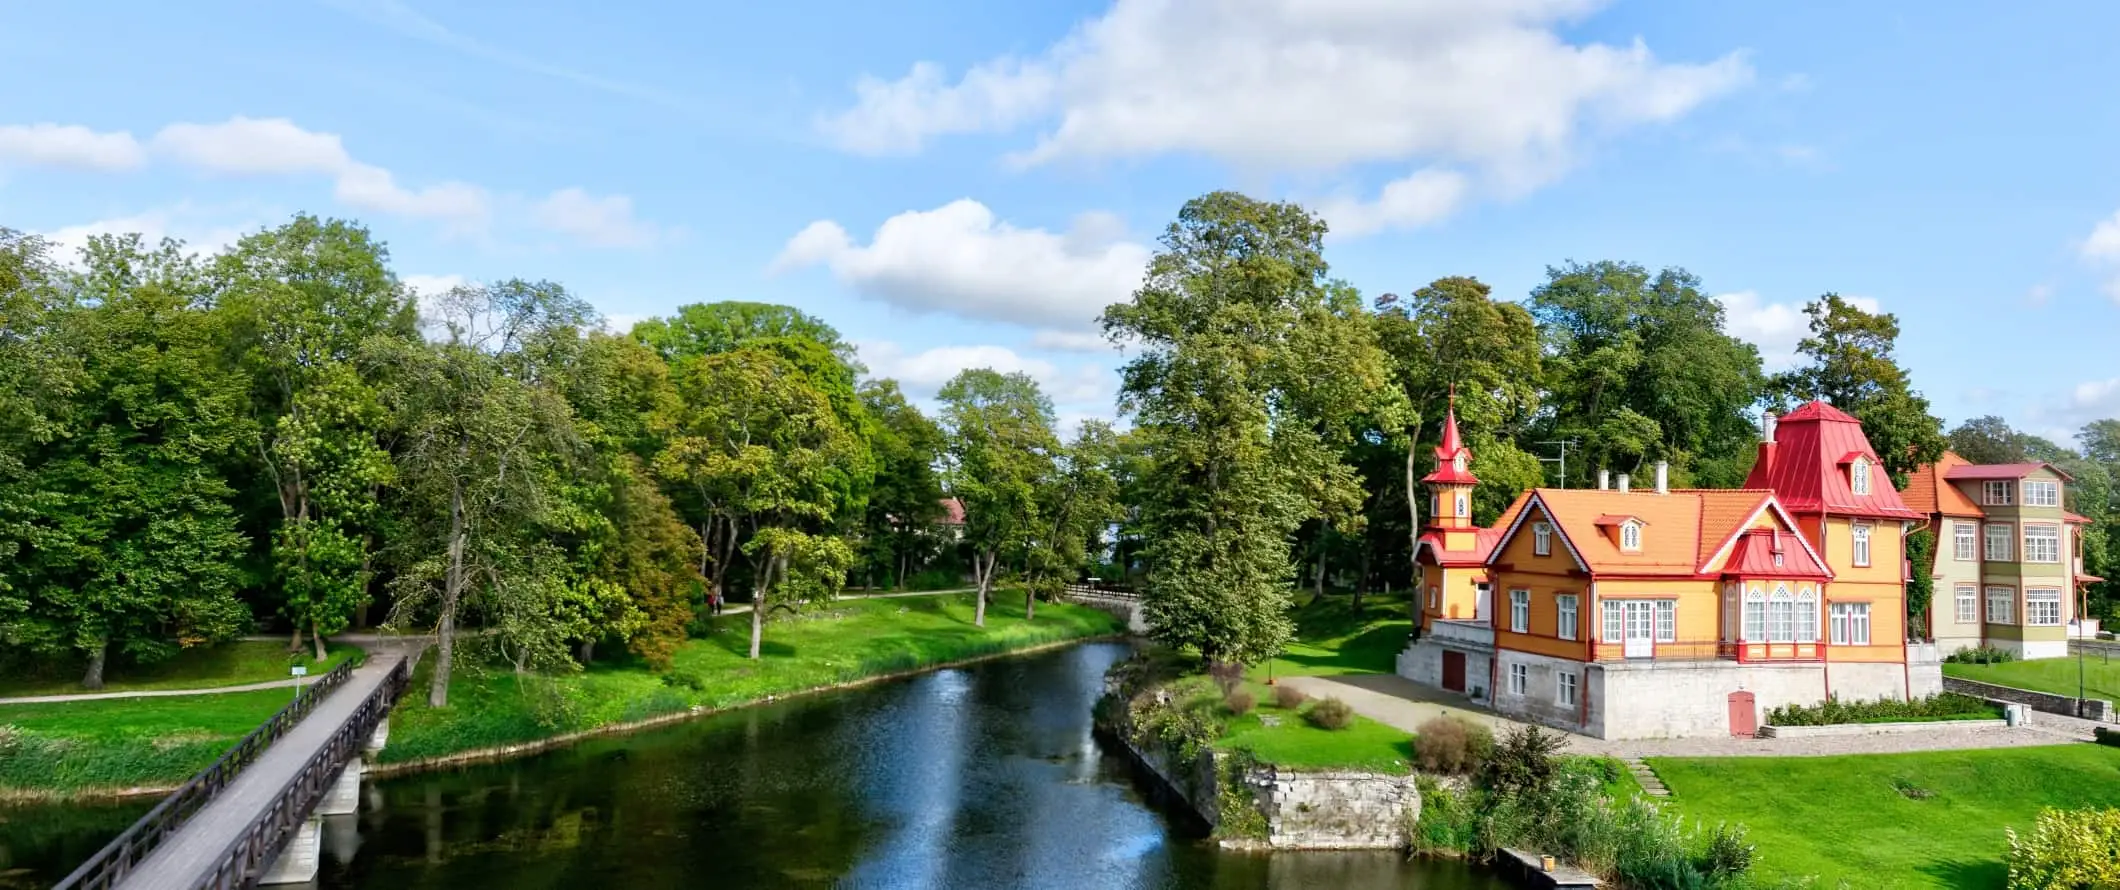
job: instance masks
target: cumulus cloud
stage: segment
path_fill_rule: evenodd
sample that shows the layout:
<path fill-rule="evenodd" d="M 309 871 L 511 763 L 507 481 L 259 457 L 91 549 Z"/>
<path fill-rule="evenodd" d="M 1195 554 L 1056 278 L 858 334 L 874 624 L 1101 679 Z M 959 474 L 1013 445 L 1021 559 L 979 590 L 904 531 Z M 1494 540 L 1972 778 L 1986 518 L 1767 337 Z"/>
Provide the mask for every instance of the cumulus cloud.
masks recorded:
<path fill-rule="evenodd" d="M 93 236 L 138 233 L 150 247 L 167 237 L 183 242 L 192 253 L 217 253 L 233 245 L 247 233 L 258 228 L 256 223 L 230 224 L 225 216 L 185 205 L 179 205 L 64 227 L 39 234 L 59 247 L 59 255 L 70 262 Z"/>
<path fill-rule="evenodd" d="M 1428 168 L 1387 184 L 1376 200 L 1335 199 L 1322 202 L 1317 209 L 1330 225 L 1330 233 L 1335 236 L 1356 236 L 1393 228 L 1417 228 L 1442 220 L 1456 211 L 1466 200 L 1471 184 L 1466 176 L 1456 171 Z"/>
<path fill-rule="evenodd" d="M 666 233 L 657 227 L 635 218 L 631 198 L 621 195 L 594 196 L 580 188 L 567 188 L 556 192 L 533 208 L 532 219 L 543 228 L 573 237 L 587 244 L 609 247 L 650 247 L 665 238 Z"/>
<path fill-rule="evenodd" d="M 883 221 L 866 245 L 857 244 L 844 227 L 830 219 L 813 222 L 792 238 L 772 265 L 772 271 L 822 265 L 857 293 L 902 308 L 1071 331 L 1084 330 L 1108 304 L 1126 299 L 1140 282 L 1151 252 L 1145 246 L 1120 239 L 1124 229 L 1108 214 L 1086 214 L 1066 233 L 1011 226 L 978 201 L 960 199 L 933 210 L 905 212 Z"/>
<path fill-rule="evenodd" d="M 1499 192 L 1520 192 L 1550 180 L 1571 163 L 1585 136 L 1673 120 L 1749 82 L 1754 74 L 1741 52 L 1700 63 L 1662 62 L 1638 39 L 1627 45 L 1571 42 L 1561 31 L 1605 5 L 1597 0 L 1120 0 L 1036 56 L 996 58 L 973 66 L 953 80 L 937 63 L 920 62 L 895 81 L 866 76 L 855 83 L 853 106 L 819 118 L 820 131 L 846 151 L 871 154 L 913 153 L 937 136 L 1039 128 L 1035 142 L 1011 158 L 1024 165 L 1182 153 L 1206 155 L 1249 168 L 1319 171 L 1379 162 L 1467 168 Z"/>
<path fill-rule="evenodd" d="M 1716 296 L 1725 309 L 1725 328 L 1728 333 L 1758 347 L 1766 370 L 1770 373 L 1789 369 L 1798 363 L 1797 345 L 1808 333 L 1809 319 L 1804 310 L 1804 301 L 1781 303 L 1766 302 L 1755 291 L 1741 291 Z M 1866 312 L 1881 312 L 1881 304 L 1874 298 L 1859 296 L 1842 296 L 1848 303 Z"/>
<path fill-rule="evenodd" d="M 100 171 L 126 170 L 142 166 L 146 156 L 143 147 L 128 132 L 99 133 L 82 125 L 37 124 L 0 126 L 0 163 Z"/>
<path fill-rule="evenodd" d="M 1108 352 L 1116 347 L 1104 334 L 1087 332 L 1052 330 L 1043 330 L 1034 333 L 1029 345 L 1033 349 L 1074 352 Z"/>
<path fill-rule="evenodd" d="M 1090 406 L 1111 404 L 1116 392 L 1116 379 L 1110 370 L 1093 364 L 1062 367 L 1044 359 L 1024 356 L 1006 347 L 994 345 L 940 346 L 912 353 L 891 341 L 857 341 L 856 350 L 873 377 L 896 379 L 908 396 L 931 399 L 943 385 L 964 369 L 988 368 L 1005 373 L 1020 372 L 1030 375 L 1056 405 Z"/>
<path fill-rule="evenodd" d="M 2080 246 L 2080 255 L 2086 260 L 2106 272 L 2108 276 L 2103 287 L 2106 294 L 2120 304 L 2120 212 L 2116 212 L 2113 216 L 2099 222 Z"/>

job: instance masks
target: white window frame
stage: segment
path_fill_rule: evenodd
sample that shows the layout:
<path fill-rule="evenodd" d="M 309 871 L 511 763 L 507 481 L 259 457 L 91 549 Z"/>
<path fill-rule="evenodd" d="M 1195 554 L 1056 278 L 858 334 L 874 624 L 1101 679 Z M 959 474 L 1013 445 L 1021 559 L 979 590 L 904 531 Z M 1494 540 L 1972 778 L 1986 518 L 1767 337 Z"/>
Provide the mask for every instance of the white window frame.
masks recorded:
<path fill-rule="evenodd" d="M 1603 600 L 1601 604 L 1602 614 L 1602 642 L 1609 644 L 1618 644 L 1624 641 L 1623 610 L 1621 602 L 1616 600 Z"/>
<path fill-rule="evenodd" d="M 1985 525 L 1983 556 L 1988 562 L 2014 562 L 2014 538 L 2016 531 L 2014 523 L 2000 522 L 1990 522 Z"/>
<path fill-rule="evenodd" d="M 2015 485 L 2011 481 L 2005 480 L 1988 480 L 1983 483 L 1983 504 L 1989 506 L 2009 506 L 2013 505 Z"/>
<path fill-rule="evenodd" d="M 1572 671 L 1556 671 L 1556 705 L 1572 707 L 1577 705 L 1579 700 L 1579 675 Z"/>
<path fill-rule="evenodd" d="M 1754 587 L 1745 592 L 1742 639 L 1748 642 L 1763 642 L 1767 640 L 1767 596 L 1764 590 Z"/>
<path fill-rule="evenodd" d="M 1980 616 L 1980 586 L 1976 583 L 1958 583 L 1954 590 L 1957 622 L 1961 624 L 1978 624 Z"/>
<path fill-rule="evenodd" d="M 1569 594 L 1556 594 L 1556 631 L 1559 638 L 1565 640 L 1576 640 L 1578 636 L 1579 614 L 1579 601 L 1577 595 Z"/>
<path fill-rule="evenodd" d="M 1831 603 L 1831 626 L 1832 644 L 1864 646 L 1869 645 L 1871 640 L 1870 604 L 1866 602 Z"/>
<path fill-rule="evenodd" d="M 2037 523 L 2023 523 L 2023 538 L 2022 561 L 2028 563 L 2057 564 L 2061 561 L 2060 528 L 2057 524 Z M 2035 549 L 2035 541 L 2039 545 Z"/>
<path fill-rule="evenodd" d="M 1529 633 L 1529 617 L 1530 591 L 1525 589 L 1511 589 L 1510 594 L 1510 631 L 1517 633 Z"/>
<path fill-rule="evenodd" d="M 1989 585 L 1984 589 L 1987 607 L 1986 622 L 1991 624 L 2016 625 L 2016 587 L 2004 585 Z"/>
<path fill-rule="evenodd" d="M 1980 531 L 1978 522 L 1959 520 L 1952 522 L 1954 537 L 1954 556 L 1957 561 L 1977 561 L 1980 557 Z"/>
<path fill-rule="evenodd" d="M 2062 591 L 2056 588 L 2026 588 L 2025 593 L 2025 626 L 2061 626 L 2063 622 Z"/>
<path fill-rule="evenodd" d="M 1532 525 L 1534 555 L 1541 556 L 1550 556 L 1552 549 L 1552 529 L 1550 524 L 1545 522 L 1537 522 Z"/>
<path fill-rule="evenodd" d="M 1871 494 L 1871 466 L 1866 458 L 1858 457 L 1850 464 L 1850 485 L 1852 494 L 1865 496 Z"/>
<path fill-rule="evenodd" d="M 1676 600 L 1672 599 L 1654 600 L 1655 627 L 1654 634 L 1655 641 L 1661 643 L 1676 643 L 1676 625 L 1675 614 Z"/>
<path fill-rule="evenodd" d="M 1642 524 L 1633 520 L 1622 521 L 1620 528 L 1620 546 L 1623 551 L 1633 552 L 1641 550 Z"/>
<path fill-rule="evenodd" d="M 1777 643 L 1795 643 L 1796 627 L 1796 608 L 1794 596 L 1785 585 L 1776 588 L 1768 600 L 1767 625 L 1767 641 Z"/>
<path fill-rule="evenodd" d="M 1469 518 L 1470 514 L 1469 507 L 1469 499 L 1466 494 L 1460 493 L 1456 496 L 1456 505 L 1457 511 L 1455 515 L 1461 518 Z"/>
<path fill-rule="evenodd" d="M 2060 483 L 2054 480 L 2039 480 L 2027 479 L 2022 482 L 2022 500 L 2024 506 L 2055 507 L 2060 506 Z"/>
<path fill-rule="evenodd" d="M 1429 588 L 1429 598 L 1431 610 L 1440 612 L 1441 608 L 1441 601 L 1440 590 L 1438 586 L 1431 585 Z"/>
<path fill-rule="evenodd" d="M 1508 691 L 1511 695 L 1522 696 L 1528 693 L 1528 665 L 1518 663 L 1509 665 Z"/>
<path fill-rule="evenodd" d="M 1816 643 L 1819 637 L 1819 614 L 1817 594 L 1814 589 L 1806 588 L 1796 596 L 1796 614 L 1795 643 Z"/>
<path fill-rule="evenodd" d="M 1871 565 L 1872 559 L 1871 548 L 1873 527 L 1866 523 L 1857 523 L 1851 527 L 1852 544 L 1851 549 L 1852 564 L 1857 567 L 1867 567 Z"/>

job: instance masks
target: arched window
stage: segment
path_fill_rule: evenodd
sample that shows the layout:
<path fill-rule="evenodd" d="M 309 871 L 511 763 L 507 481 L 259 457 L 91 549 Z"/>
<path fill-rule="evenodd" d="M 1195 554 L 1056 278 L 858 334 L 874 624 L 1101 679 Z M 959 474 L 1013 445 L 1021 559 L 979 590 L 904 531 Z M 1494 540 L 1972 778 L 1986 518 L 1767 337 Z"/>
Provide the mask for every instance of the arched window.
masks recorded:
<path fill-rule="evenodd" d="M 1871 565 L 1871 539 L 1872 527 L 1867 524 L 1855 524 L 1852 529 L 1852 539 L 1851 558 L 1854 566 L 1864 567 Z"/>
<path fill-rule="evenodd" d="M 1796 601 L 1797 618 L 1795 638 L 1796 642 L 1814 642 L 1818 641 L 1819 615 L 1817 596 L 1815 590 L 1807 587 L 1798 594 Z"/>
<path fill-rule="evenodd" d="M 1871 493 L 1871 468 L 1869 462 L 1864 458 L 1857 457 L 1852 463 L 1850 469 L 1850 480 L 1852 492 L 1857 495 L 1867 495 Z"/>
<path fill-rule="evenodd" d="M 1468 498 L 1465 494 L 1459 493 L 1456 499 L 1456 507 L 1457 511 L 1455 515 L 1459 517 L 1465 517 L 1469 516 Z"/>
<path fill-rule="evenodd" d="M 1772 642 L 1793 642 L 1796 638 L 1796 604 L 1793 596 L 1785 585 L 1778 585 L 1769 599 L 1768 606 L 1768 639 Z"/>
<path fill-rule="evenodd" d="M 1466 471 L 1467 466 L 1466 457 L 1461 453 L 1454 457 L 1453 462 L 1454 469 L 1460 472 Z"/>
<path fill-rule="evenodd" d="M 1762 641 L 1766 639 L 1766 625 L 1767 603 L 1764 591 L 1754 586 L 1745 594 L 1742 638 L 1746 641 Z"/>
<path fill-rule="evenodd" d="M 1641 523 L 1629 520 L 1623 523 L 1620 528 L 1620 543 L 1623 550 L 1632 551 L 1639 550 L 1641 546 Z"/>

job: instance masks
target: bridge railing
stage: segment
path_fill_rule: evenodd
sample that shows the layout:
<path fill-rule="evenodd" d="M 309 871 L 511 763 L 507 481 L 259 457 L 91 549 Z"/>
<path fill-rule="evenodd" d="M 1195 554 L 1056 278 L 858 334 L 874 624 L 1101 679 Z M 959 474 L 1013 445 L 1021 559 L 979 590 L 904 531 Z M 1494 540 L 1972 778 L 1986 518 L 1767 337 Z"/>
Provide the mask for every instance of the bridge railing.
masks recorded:
<path fill-rule="evenodd" d="M 1115 585 L 1095 584 L 1068 584 L 1063 587 L 1062 595 L 1094 598 L 1136 600 L 1140 598 L 1140 594 L 1132 589 Z"/>
<path fill-rule="evenodd" d="M 311 757 L 268 806 L 261 810 L 219 857 L 214 869 L 194 886 L 219 890 L 249 887 L 314 810 L 335 783 L 342 768 L 359 755 L 363 746 L 410 680 L 411 660 L 400 660 L 386 678 L 361 703 L 351 715 Z"/>
<path fill-rule="evenodd" d="M 214 799 L 274 742 L 309 714 L 321 699 L 351 678 L 353 663 L 345 661 L 296 694 L 292 702 L 238 742 L 206 769 L 198 773 L 55 886 L 54 890 L 104 890 L 115 885 L 194 813 Z"/>

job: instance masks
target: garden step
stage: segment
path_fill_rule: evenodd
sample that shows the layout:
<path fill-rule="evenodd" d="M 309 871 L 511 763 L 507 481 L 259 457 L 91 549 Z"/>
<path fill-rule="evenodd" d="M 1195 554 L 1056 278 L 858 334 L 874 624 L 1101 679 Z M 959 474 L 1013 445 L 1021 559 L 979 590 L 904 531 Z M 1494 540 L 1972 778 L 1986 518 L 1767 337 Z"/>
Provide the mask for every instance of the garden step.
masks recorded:
<path fill-rule="evenodd" d="M 1670 792 L 1653 770 L 1641 758 L 1628 758 L 1625 762 L 1630 772 L 1646 794 L 1656 797 L 1669 797 Z"/>

